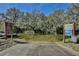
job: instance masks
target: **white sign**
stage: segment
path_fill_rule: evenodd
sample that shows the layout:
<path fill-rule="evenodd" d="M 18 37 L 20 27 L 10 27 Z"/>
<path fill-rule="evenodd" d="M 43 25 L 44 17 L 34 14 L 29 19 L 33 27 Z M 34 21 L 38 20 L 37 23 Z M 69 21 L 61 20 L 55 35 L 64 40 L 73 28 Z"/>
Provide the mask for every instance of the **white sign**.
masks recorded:
<path fill-rule="evenodd" d="M 74 29 L 73 24 L 65 24 L 64 26 L 64 30 L 73 30 Z"/>
<path fill-rule="evenodd" d="M 64 31 L 66 36 L 72 36 L 73 34 L 73 28 L 74 30 L 73 24 L 65 24 L 64 27 Z"/>
<path fill-rule="evenodd" d="M 65 36 L 71 36 L 72 42 L 77 42 L 77 38 L 74 34 L 73 32 L 74 30 L 74 24 L 65 24 L 64 26 L 64 30 Z"/>

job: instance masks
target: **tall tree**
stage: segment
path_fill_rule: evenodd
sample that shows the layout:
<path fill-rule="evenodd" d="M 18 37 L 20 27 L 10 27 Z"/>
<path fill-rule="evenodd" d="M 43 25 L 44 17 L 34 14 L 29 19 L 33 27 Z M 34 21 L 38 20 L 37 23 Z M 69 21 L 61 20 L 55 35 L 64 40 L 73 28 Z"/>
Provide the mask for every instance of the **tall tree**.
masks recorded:
<path fill-rule="evenodd" d="M 14 8 L 9 8 L 11 9 L 7 9 L 6 13 L 4 13 L 5 16 L 13 22 L 15 22 L 19 19 L 22 18 L 22 17 L 24 13 L 22 12 L 18 9 Z"/>
<path fill-rule="evenodd" d="M 51 21 L 53 24 L 53 29 L 55 33 L 56 36 L 57 32 L 56 34 L 56 28 L 62 26 L 63 25 L 64 17 L 64 10 L 57 10 L 52 14 L 50 16 Z"/>
<path fill-rule="evenodd" d="M 69 10 L 67 11 L 67 18 L 69 18 L 70 22 L 76 22 L 77 23 L 79 21 L 79 4 L 74 3 L 74 4 L 71 4 L 71 8 L 69 8 Z M 69 17 L 68 17 L 69 16 Z"/>

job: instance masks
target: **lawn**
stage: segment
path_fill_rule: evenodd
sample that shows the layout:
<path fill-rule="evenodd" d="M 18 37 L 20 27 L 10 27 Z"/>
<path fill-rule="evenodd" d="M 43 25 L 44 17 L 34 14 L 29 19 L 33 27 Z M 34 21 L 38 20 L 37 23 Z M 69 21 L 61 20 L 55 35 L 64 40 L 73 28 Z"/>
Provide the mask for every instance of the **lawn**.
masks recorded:
<path fill-rule="evenodd" d="M 44 41 L 51 42 L 62 41 L 63 40 L 63 36 L 61 35 L 32 35 L 22 34 L 18 37 L 21 39 L 25 39 L 27 41 Z"/>

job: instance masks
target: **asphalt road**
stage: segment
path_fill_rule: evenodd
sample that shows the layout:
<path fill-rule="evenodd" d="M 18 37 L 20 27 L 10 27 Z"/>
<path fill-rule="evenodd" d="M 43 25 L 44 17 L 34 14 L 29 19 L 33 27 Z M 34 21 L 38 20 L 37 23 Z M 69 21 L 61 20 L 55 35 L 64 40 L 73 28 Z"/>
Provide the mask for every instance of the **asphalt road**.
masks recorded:
<path fill-rule="evenodd" d="M 26 43 L 22 44 L 18 44 L 1 52 L 0 51 L 0 56 L 72 56 L 74 55 L 70 53 L 66 50 L 60 47 L 54 43 L 32 43 L 24 44 Z"/>

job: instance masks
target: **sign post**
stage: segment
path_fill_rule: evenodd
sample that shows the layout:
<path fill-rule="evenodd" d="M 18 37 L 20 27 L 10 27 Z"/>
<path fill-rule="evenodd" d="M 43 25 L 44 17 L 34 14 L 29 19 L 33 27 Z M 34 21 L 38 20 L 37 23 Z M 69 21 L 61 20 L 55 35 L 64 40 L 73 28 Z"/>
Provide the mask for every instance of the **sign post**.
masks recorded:
<path fill-rule="evenodd" d="M 72 43 L 73 42 L 77 42 L 77 39 L 75 34 L 76 26 L 75 28 L 75 23 L 71 23 L 73 24 L 64 24 L 63 29 L 63 40 L 65 43 L 65 36 L 70 36 L 71 38 Z"/>
<path fill-rule="evenodd" d="M 5 38 L 7 41 L 7 37 L 8 35 L 12 35 L 12 23 L 6 22 L 5 23 L 5 36 L 6 36 Z"/>
<path fill-rule="evenodd" d="M 65 44 L 65 37 L 64 26 L 63 27 L 63 41 Z"/>

